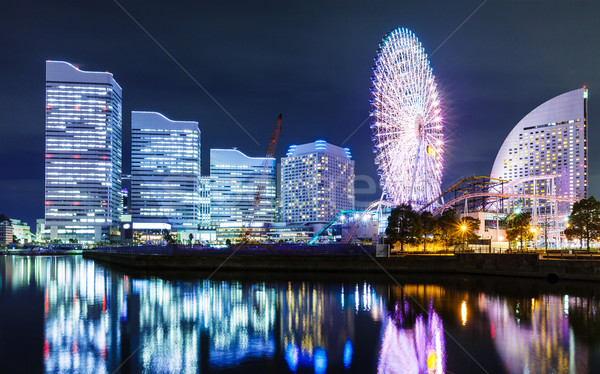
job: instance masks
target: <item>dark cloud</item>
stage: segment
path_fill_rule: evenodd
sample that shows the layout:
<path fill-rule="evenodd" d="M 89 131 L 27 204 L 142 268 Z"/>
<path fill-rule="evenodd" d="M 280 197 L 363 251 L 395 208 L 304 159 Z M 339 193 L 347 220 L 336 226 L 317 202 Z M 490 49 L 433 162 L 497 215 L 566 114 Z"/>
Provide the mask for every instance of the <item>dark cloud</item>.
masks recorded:
<path fill-rule="evenodd" d="M 260 2 L 184 2 L 120 1 L 128 11 L 261 143 L 257 146 L 204 93 L 113 1 L 92 1 L 14 2 L 3 5 L 0 21 L 2 88 L 0 95 L 0 155 L 2 162 L 0 188 L 0 212 L 33 223 L 43 215 L 44 60 L 50 59 L 71 61 L 83 69 L 113 72 L 123 89 L 125 146 L 129 146 L 130 110 L 156 110 L 174 119 L 199 120 L 202 131 L 203 167 L 207 172 L 209 148 L 236 146 L 250 155 L 263 155 L 278 113 L 285 113 L 278 154 L 283 155 L 288 146 L 321 138 L 338 145 L 367 117 L 371 67 L 378 43 L 388 30 L 401 26 L 411 28 L 431 54 L 481 2 L 477 1 L 446 2 L 442 1 L 406 2 L 402 1 Z M 446 103 L 448 150 L 444 185 L 450 185 L 463 175 L 488 175 L 499 146 L 512 127 L 533 108 L 552 97 L 587 84 L 590 89 L 590 193 L 600 193 L 600 166 L 596 164 L 600 150 L 595 144 L 600 135 L 593 121 L 596 112 L 595 87 L 600 87 L 600 50 L 599 2 L 593 1 L 489 1 L 430 58 Z M 368 126 L 363 125 L 347 142 L 356 160 L 357 173 L 377 181 Z M 372 194 L 372 199 L 379 198 L 380 191 Z M 125 148 L 126 171 L 129 158 Z"/>

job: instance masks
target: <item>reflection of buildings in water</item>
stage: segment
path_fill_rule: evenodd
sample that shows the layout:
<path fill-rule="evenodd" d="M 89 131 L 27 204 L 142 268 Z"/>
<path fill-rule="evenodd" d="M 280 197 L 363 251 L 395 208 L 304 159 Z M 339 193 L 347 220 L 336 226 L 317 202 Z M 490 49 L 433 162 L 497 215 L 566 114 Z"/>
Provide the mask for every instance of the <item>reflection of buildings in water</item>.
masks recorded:
<path fill-rule="evenodd" d="M 44 334 L 45 338 L 43 346 L 45 372 L 86 372 L 103 373 L 108 372 L 106 357 L 111 344 L 120 344 L 120 334 L 110 323 L 110 317 L 107 312 L 108 303 L 106 289 L 107 285 L 104 272 L 96 268 L 93 262 L 69 256 L 59 258 L 42 256 L 22 257 L 8 256 L 2 268 L 4 276 L 1 287 L 15 289 L 33 286 L 43 289 L 44 297 Z"/>
<path fill-rule="evenodd" d="M 220 282 L 202 281 L 184 284 L 155 280 L 133 281 L 134 289 L 140 292 L 140 341 L 144 343 L 140 349 L 142 366 L 152 371 L 195 372 L 202 366 L 233 366 L 248 358 L 257 357 L 272 357 L 275 351 L 275 346 L 273 333 L 276 313 L 276 290 L 263 284 L 242 285 L 238 282 Z M 200 362 L 202 358 L 209 361 L 204 363 Z M 209 352 L 202 353 L 207 347 Z"/>
<path fill-rule="evenodd" d="M 286 290 L 281 290 L 280 297 L 282 301 L 281 316 L 281 343 L 289 369 L 293 372 L 297 371 L 299 367 L 314 367 L 315 373 L 324 373 L 328 366 L 343 367 L 347 368 L 351 366 L 354 347 L 353 342 L 355 338 L 355 316 L 359 313 L 368 313 L 376 321 L 382 321 L 385 310 L 384 301 L 370 284 L 365 283 L 361 284 L 343 285 L 340 290 L 339 286 L 330 286 L 317 283 L 303 282 L 295 285 L 289 282 Z"/>
<path fill-rule="evenodd" d="M 201 366 L 229 366 L 251 357 L 272 356 L 275 350 L 274 326 L 277 289 L 263 284 L 243 285 L 237 282 L 219 282 L 201 281 L 186 283 L 167 282 L 159 279 L 145 280 L 130 280 L 125 276 L 118 276 L 78 256 L 13 258 L 3 265 L 1 286 L 17 289 L 34 284 L 44 289 L 45 330 L 44 363 L 46 372 L 112 372 L 128 355 L 135 354 L 121 369 L 127 372 L 136 372 L 141 368 L 154 372 L 198 372 Z"/>
<path fill-rule="evenodd" d="M 426 320 L 423 314 L 415 313 L 407 301 L 401 303 L 396 303 L 395 309 L 387 321 L 381 345 L 378 367 L 378 373 L 444 373 L 446 356 L 443 323 L 438 314 L 430 306 Z"/>
<path fill-rule="evenodd" d="M 378 327 L 385 319 L 385 301 L 380 295 L 388 289 L 376 291 L 369 283 L 353 284 L 288 283 L 280 286 L 276 284 L 209 281 L 177 282 L 156 279 L 136 280 L 106 269 L 78 256 L 40 257 L 10 257 L 2 263 L 1 289 L 18 289 L 33 285 L 42 290 L 44 297 L 44 364 L 46 372 L 112 372 L 131 355 L 120 370 L 124 372 L 196 372 L 208 369 L 219 370 L 238 365 L 243 361 L 283 354 L 290 368 L 313 367 L 317 373 L 351 367 L 355 346 L 355 317 L 365 315 Z"/>
<path fill-rule="evenodd" d="M 479 308 L 487 313 L 490 320 L 490 335 L 507 370 L 512 373 L 547 373 L 551 372 L 566 373 L 588 372 L 588 351 L 587 346 L 576 341 L 573 329 L 569 322 L 569 297 L 545 296 L 511 304 L 504 298 L 481 295 L 479 302 Z M 522 315 L 527 315 L 527 321 L 523 320 Z"/>

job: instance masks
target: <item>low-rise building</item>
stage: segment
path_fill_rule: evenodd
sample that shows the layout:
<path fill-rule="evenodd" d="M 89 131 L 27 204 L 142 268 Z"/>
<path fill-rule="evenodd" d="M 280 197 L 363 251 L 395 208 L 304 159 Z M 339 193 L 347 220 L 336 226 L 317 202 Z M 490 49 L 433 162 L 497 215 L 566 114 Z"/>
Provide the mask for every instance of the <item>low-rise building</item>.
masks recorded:
<path fill-rule="evenodd" d="M 25 222 L 21 221 L 17 219 L 10 219 L 12 226 L 13 234 L 16 238 L 21 244 L 29 243 L 33 242 L 33 235 L 31 232 L 30 226 Z"/>
<path fill-rule="evenodd" d="M 13 230 L 11 222 L 11 220 L 7 218 L 3 215 L 0 215 L 0 245 L 4 245 L 13 243 Z"/>

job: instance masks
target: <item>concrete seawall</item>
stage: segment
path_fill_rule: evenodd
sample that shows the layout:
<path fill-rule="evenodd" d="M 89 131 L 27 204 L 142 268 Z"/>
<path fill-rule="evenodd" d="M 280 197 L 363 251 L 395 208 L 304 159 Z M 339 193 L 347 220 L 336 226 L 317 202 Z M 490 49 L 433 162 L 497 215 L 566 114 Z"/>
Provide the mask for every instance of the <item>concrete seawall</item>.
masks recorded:
<path fill-rule="evenodd" d="M 114 265 L 124 269 L 153 273 L 183 271 L 210 272 L 217 270 L 243 272 L 253 271 L 268 272 L 335 272 L 339 273 L 364 272 L 383 272 L 383 269 L 391 273 L 471 274 L 520 277 L 543 278 L 551 280 L 577 280 L 600 281 L 600 261 L 587 259 L 571 260 L 552 260 L 540 259 L 537 254 L 484 254 L 428 255 L 409 255 L 401 257 L 376 258 L 377 262 L 367 256 L 306 256 L 274 255 L 238 256 L 204 255 L 171 255 L 131 254 L 99 252 L 84 252 L 83 257 L 109 265 Z"/>

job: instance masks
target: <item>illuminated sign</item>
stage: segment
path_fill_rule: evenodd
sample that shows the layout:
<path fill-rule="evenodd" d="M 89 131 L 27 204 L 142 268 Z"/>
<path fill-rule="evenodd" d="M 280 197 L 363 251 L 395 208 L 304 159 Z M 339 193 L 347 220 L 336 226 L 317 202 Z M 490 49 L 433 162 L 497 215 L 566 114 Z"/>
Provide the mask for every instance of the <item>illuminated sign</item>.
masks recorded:
<path fill-rule="evenodd" d="M 428 146 L 427 146 L 426 150 L 428 155 L 435 158 L 436 156 L 437 158 L 437 152 L 434 147 Z"/>

